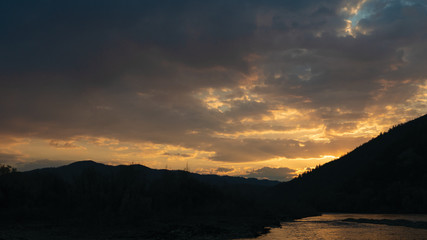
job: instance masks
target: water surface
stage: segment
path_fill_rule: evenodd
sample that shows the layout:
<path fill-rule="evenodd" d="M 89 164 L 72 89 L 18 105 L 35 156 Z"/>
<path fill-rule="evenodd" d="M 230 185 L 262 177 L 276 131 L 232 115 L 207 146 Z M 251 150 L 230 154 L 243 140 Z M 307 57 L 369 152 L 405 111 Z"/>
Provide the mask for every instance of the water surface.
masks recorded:
<path fill-rule="evenodd" d="M 309 217 L 290 222 L 283 222 L 281 228 L 273 228 L 268 234 L 261 236 L 255 239 L 262 240 L 274 240 L 278 239 L 299 240 L 303 239 L 318 240 L 357 240 L 362 239 L 385 240 L 422 240 L 427 239 L 427 229 L 411 227 L 405 226 L 393 226 L 385 224 L 391 222 L 398 225 L 402 222 L 403 223 L 421 222 L 427 223 L 427 215 L 412 215 L 378 214 L 324 214 L 321 216 Z M 376 220 L 394 220 L 392 221 L 384 221 L 383 225 L 381 221 L 375 221 L 376 224 L 350 221 L 345 220 L 350 218 L 353 219 Z"/>

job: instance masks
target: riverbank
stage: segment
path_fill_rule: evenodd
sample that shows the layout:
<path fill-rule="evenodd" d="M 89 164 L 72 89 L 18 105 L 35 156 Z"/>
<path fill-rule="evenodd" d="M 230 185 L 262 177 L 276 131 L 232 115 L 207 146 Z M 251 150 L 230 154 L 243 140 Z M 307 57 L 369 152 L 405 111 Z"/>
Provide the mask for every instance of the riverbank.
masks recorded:
<path fill-rule="evenodd" d="M 251 218 L 201 217 L 186 217 L 188 218 L 164 219 L 153 219 L 146 221 L 134 226 L 125 225 L 103 226 L 89 225 L 67 224 L 25 223 L 27 224 L 0 224 L 0 240 L 13 240 L 18 239 L 22 240 L 29 239 L 33 240 L 44 239 L 72 240 L 83 239 L 107 239 L 111 240 L 134 239 L 149 239 L 158 240 L 163 239 L 167 240 L 171 239 L 213 239 L 254 238 L 268 232 L 271 227 L 280 227 L 280 221 L 275 219 L 263 218 Z"/>
<path fill-rule="evenodd" d="M 282 222 L 281 228 L 272 228 L 269 233 L 256 238 L 256 240 L 286 239 L 289 240 L 314 239 L 343 240 L 341 239 L 354 240 L 365 239 L 388 240 L 399 240 L 404 239 L 421 240 L 425 240 L 427 235 L 427 230 L 419 224 L 427 221 L 427 215 L 419 214 L 364 214 L 338 213 L 331 213 L 319 216 L 309 217 L 292 221 Z M 254 240 L 249 238 L 239 240 Z"/>

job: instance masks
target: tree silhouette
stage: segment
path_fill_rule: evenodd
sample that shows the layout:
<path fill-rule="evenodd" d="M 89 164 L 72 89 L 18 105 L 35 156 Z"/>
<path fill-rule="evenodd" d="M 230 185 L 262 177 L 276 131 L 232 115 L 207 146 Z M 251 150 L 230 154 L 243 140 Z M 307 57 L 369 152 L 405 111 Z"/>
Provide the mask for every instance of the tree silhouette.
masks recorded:
<path fill-rule="evenodd" d="M 17 169 L 12 167 L 13 166 L 8 165 L 0 164 L 0 176 L 6 174 L 14 172 L 17 172 Z"/>

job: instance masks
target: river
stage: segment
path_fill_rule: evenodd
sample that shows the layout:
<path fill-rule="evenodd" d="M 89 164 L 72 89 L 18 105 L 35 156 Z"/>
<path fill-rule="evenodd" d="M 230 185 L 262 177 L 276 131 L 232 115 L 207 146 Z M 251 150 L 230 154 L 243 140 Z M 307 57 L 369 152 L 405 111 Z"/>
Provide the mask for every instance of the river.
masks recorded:
<path fill-rule="evenodd" d="M 423 240 L 427 239 L 427 215 L 406 215 L 384 214 L 324 214 L 321 216 L 309 217 L 290 222 L 283 222 L 280 228 L 272 228 L 269 233 L 256 238 L 258 240 L 276 240 L 280 239 L 295 240 L 358 240 L 362 239 L 383 240 Z"/>

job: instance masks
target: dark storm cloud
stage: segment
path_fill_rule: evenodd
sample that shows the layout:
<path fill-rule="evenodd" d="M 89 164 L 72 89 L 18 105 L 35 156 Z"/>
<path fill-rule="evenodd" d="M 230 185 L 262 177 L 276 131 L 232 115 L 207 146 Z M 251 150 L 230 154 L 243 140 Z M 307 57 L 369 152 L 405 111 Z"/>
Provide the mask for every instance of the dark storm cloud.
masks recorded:
<path fill-rule="evenodd" d="M 1 65 L 11 72 L 31 71 L 73 75 L 80 85 L 89 80 L 88 85 L 104 84 L 122 72 L 123 68 L 137 72 L 142 67 L 148 67 L 141 71 L 150 74 L 150 64 L 155 65 L 155 59 L 145 58 L 146 54 L 162 55 L 161 60 L 167 59 L 196 67 L 224 66 L 245 69 L 245 64 L 239 55 L 245 45 L 234 42 L 251 34 L 255 28 L 252 20 L 253 14 L 247 12 L 254 11 L 237 2 L 233 4 L 207 2 L 203 4 L 197 1 L 129 1 L 125 3 L 98 1 L 89 2 L 85 1 L 61 2 L 53 1 L 31 2 L 10 1 L 2 3 L 3 29 L 6 37 L 2 39 L 2 49 L 5 57 Z M 160 73 L 151 71 L 156 76 Z M 81 79 L 82 75 L 89 79 Z"/>
<path fill-rule="evenodd" d="M 327 149 L 332 149 L 333 144 L 322 144 L 284 139 L 237 140 L 216 138 L 214 133 L 272 129 L 292 129 L 296 126 L 280 126 L 255 122 L 249 126 L 240 121 L 248 118 L 256 121 L 271 115 L 270 111 L 282 106 L 311 111 L 310 118 L 324 123 L 328 129 L 342 130 L 354 128 L 358 120 L 368 118 L 364 111 L 367 106 L 403 103 L 412 96 L 427 76 L 426 65 L 427 7 L 418 1 L 369 1 L 360 9 L 365 13 L 353 27 L 353 36 L 345 35 L 346 19 L 353 17 L 341 11 L 345 5 L 356 5 L 358 1 L 328 1 L 303 0 L 299 1 L 12 1 L 0 2 L 0 53 L 0 134 L 60 139 L 67 139 L 80 135 L 116 138 L 121 140 L 144 141 L 177 145 L 216 152 L 213 160 L 238 162 L 262 160 L 274 157 L 305 157 L 324 154 Z M 230 106 L 223 111 L 210 108 L 195 94 L 210 88 L 227 88 L 235 91 L 223 101 Z M 252 92 L 262 97 L 263 101 L 232 99 L 245 97 L 240 87 L 242 80 L 255 73 L 259 75 Z"/>
<path fill-rule="evenodd" d="M 255 118 L 259 118 L 263 116 L 270 115 L 269 110 L 268 112 L 269 108 L 268 104 L 252 101 L 242 101 L 238 100 L 240 101 L 234 101 L 230 102 L 230 103 L 232 107 L 224 114 L 228 117 L 234 120 L 248 118 L 248 117 Z"/>
<path fill-rule="evenodd" d="M 254 26 L 245 16 L 245 11 L 235 4 L 229 5 L 210 3 L 206 5 L 195 2 L 131 2 L 124 4 L 99 2 L 95 4 L 82 1 L 67 3 L 50 1 L 24 4 L 3 2 L 4 20 L 3 28 L 6 33 L 1 44 L 3 55 L 1 62 L 2 103 L 1 110 L 11 116 L 2 120 L 5 131 L 20 131 L 25 133 L 38 128 L 37 132 L 46 125 L 56 134 L 68 135 L 75 130 L 75 134 L 96 131 L 97 127 L 114 127 L 119 124 L 141 122 L 149 129 L 168 127 L 170 118 L 179 121 L 172 126 L 180 131 L 185 130 L 190 126 L 179 126 L 180 118 L 192 126 L 191 117 L 208 129 L 210 114 L 196 100 L 188 96 L 191 91 L 204 87 L 234 86 L 240 72 L 246 72 L 246 63 L 242 58 L 243 38 L 251 32 Z M 205 69 L 222 66 L 226 71 Z M 137 93 L 145 94 L 149 99 L 136 97 Z M 198 67 L 207 71 L 198 71 Z"/>

